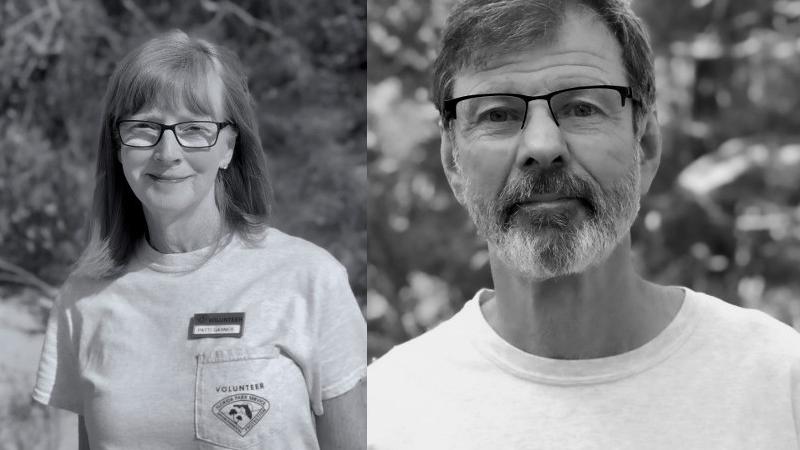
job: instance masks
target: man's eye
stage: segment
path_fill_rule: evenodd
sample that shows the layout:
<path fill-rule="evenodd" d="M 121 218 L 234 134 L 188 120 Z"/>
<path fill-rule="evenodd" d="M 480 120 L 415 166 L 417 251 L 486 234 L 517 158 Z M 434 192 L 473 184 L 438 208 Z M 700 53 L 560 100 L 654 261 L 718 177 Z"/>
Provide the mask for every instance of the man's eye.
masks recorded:
<path fill-rule="evenodd" d="M 566 115 L 578 117 L 590 117 L 598 114 L 602 112 L 599 108 L 589 103 L 575 103 L 567 107 L 564 112 Z"/>
<path fill-rule="evenodd" d="M 518 115 L 513 110 L 496 108 L 485 112 L 480 116 L 480 121 L 497 122 L 505 122 L 519 120 Z"/>

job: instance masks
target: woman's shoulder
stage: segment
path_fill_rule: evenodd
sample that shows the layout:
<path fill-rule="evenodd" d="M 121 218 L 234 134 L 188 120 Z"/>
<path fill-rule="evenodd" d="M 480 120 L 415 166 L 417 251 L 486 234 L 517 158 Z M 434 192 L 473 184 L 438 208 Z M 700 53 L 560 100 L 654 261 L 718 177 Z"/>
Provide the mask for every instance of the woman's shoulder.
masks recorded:
<path fill-rule="evenodd" d="M 68 309 L 76 305 L 76 303 L 82 300 L 97 296 L 105 290 L 116 281 L 116 278 L 110 278 L 94 277 L 79 273 L 71 273 L 60 287 L 55 301 L 63 308 Z"/>
<path fill-rule="evenodd" d="M 289 234 L 273 227 L 269 227 L 263 231 L 249 238 L 239 237 L 244 251 L 254 251 L 259 253 L 261 257 L 274 261 L 279 260 L 283 264 L 291 264 L 295 262 L 304 266 L 320 267 L 333 269 L 342 267 L 340 262 L 324 248 L 303 238 Z"/>

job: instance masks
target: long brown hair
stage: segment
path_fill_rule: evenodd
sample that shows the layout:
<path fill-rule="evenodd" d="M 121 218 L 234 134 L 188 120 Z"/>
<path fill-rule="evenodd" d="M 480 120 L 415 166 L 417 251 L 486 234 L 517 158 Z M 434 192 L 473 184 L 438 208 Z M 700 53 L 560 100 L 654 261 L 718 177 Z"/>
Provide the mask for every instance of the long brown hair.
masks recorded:
<path fill-rule="evenodd" d="M 90 241 L 76 265 L 75 275 L 97 278 L 113 277 L 123 271 L 147 230 L 143 209 L 127 182 L 117 156 L 120 147 L 116 129 L 117 121 L 148 106 L 169 108 L 181 105 L 193 112 L 204 114 L 214 114 L 209 84 L 209 77 L 218 78 L 222 85 L 225 120 L 234 123 L 238 133 L 232 159 L 227 169 L 218 171 L 215 189 L 216 202 L 222 216 L 224 231 L 235 232 L 247 241 L 252 241 L 265 229 L 271 206 L 271 188 L 267 174 L 266 161 L 258 132 L 254 104 L 241 63 L 236 55 L 229 50 L 200 39 L 192 38 L 182 31 L 175 30 L 145 42 L 125 56 L 111 76 L 103 101 L 104 107 L 99 138 L 93 202 L 88 225 Z"/>

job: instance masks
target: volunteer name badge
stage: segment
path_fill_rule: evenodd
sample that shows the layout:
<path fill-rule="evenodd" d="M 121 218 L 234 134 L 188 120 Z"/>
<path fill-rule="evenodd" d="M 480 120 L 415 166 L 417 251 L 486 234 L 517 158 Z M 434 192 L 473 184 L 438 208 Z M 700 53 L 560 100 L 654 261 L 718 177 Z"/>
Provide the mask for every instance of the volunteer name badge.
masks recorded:
<path fill-rule="evenodd" d="M 190 319 L 189 332 L 189 339 L 229 337 L 239 338 L 243 335 L 245 312 L 232 312 L 230 313 L 200 313 L 196 314 Z"/>

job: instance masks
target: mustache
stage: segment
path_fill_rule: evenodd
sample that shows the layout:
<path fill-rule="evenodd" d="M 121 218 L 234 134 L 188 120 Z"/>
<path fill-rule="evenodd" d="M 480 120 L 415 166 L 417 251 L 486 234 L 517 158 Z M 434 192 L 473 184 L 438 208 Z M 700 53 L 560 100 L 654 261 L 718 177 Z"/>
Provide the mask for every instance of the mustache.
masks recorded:
<path fill-rule="evenodd" d="M 512 179 L 505 185 L 496 198 L 496 212 L 504 224 L 512 217 L 521 203 L 530 202 L 535 196 L 556 194 L 560 196 L 579 198 L 588 208 L 590 215 L 595 216 L 600 196 L 596 189 L 589 181 L 569 173 L 565 169 L 558 167 L 549 167 L 549 168 L 529 170 Z"/>

